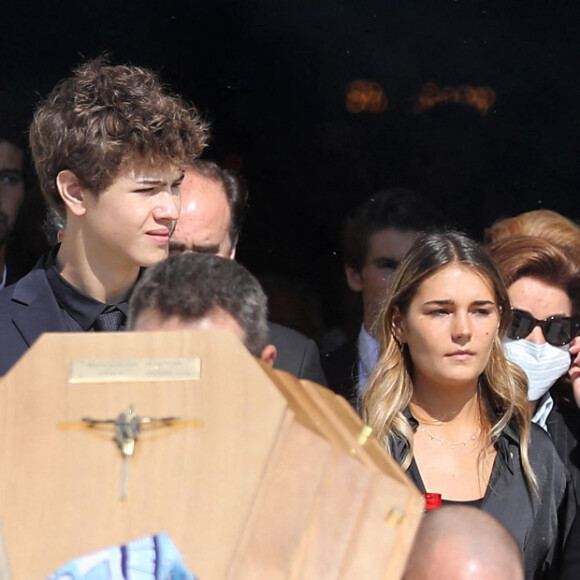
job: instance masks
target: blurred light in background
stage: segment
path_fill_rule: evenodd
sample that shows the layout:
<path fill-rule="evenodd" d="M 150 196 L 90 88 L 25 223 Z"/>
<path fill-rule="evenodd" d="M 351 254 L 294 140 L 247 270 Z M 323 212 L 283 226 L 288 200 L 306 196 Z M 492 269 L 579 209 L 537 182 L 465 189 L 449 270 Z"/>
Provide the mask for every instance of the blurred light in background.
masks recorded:
<path fill-rule="evenodd" d="M 372 81 L 360 80 L 356 80 L 349 83 L 346 93 L 346 109 L 351 113 L 359 113 L 363 112 L 378 113 L 382 112 L 387 109 L 388 99 L 379 83 Z"/>
<path fill-rule="evenodd" d="M 488 87 L 476 87 L 468 85 L 462 85 L 458 88 L 454 87 L 448 87 L 440 88 L 436 83 L 426 83 L 421 89 L 417 97 L 414 107 L 415 114 L 420 114 L 438 105 L 450 103 L 457 103 L 472 107 L 479 111 L 484 116 L 494 104 L 496 100 L 496 96 L 493 90 Z"/>

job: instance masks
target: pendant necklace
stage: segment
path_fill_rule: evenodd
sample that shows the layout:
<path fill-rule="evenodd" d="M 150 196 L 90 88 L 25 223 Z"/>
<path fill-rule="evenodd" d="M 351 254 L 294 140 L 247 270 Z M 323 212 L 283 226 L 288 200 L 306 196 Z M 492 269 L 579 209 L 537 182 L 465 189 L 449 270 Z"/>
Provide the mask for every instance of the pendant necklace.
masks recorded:
<path fill-rule="evenodd" d="M 420 426 L 420 430 L 427 435 L 433 440 L 440 442 L 441 446 L 448 446 L 454 449 L 461 446 L 466 447 L 469 441 L 473 441 L 477 439 L 477 435 L 473 435 L 462 441 L 456 442 L 451 442 L 444 439 L 434 434 L 424 426 Z"/>

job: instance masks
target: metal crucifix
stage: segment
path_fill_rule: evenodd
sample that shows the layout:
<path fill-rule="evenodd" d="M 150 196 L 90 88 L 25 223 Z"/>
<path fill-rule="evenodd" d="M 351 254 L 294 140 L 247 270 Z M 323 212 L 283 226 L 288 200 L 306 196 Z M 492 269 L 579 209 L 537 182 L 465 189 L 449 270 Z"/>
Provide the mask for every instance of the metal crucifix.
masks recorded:
<path fill-rule="evenodd" d="M 88 423 L 90 427 L 105 426 L 113 426 L 115 430 L 114 440 L 121 452 L 124 460 L 121 487 L 121 500 L 125 499 L 127 495 L 130 458 L 133 456 L 136 443 L 143 426 L 148 425 L 152 427 L 162 427 L 171 425 L 178 421 L 182 420 L 178 417 L 163 417 L 159 418 L 147 417 L 141 417 L 136 413 L 131 405 L 127 410 L 123 412 L 115 419 L 95 419 L 87 417 L 82 418 L 83 423 Z M 199 420 L 198 425 L 203 423 Z"/>

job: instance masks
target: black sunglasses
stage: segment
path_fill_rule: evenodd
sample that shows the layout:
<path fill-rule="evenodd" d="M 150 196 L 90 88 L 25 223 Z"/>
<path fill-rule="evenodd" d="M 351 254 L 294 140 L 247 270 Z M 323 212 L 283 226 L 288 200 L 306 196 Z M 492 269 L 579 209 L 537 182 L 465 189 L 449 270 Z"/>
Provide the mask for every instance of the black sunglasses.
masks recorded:
<path fill-rule="evenodd" d="M 541 328 L 545 339 L 548 343 L 554 346 L 562 346 L 568 344 L 580 331 L 580 319 L 571 317 L 559 316 L 560 315 L 551 316 L 544 320 L 539 320 L 533 317 L 529 312 L 512 308 L 512 319 L 510 327 L 507 334 L 509 338 L 514 340 L 526 338 L 533 330 L 537 325 Z"/>

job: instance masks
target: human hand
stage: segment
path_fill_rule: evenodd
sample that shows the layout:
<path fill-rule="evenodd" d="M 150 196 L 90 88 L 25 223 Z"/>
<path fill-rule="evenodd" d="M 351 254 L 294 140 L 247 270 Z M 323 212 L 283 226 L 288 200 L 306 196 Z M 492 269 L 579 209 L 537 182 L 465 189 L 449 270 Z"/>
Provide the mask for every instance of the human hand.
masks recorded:
<path fill-rule="evenodd" d="M 571 379 L 576 404 L 580 407 L 580 336 L 576 336 L 570 344 L 570 353 L 572 357 L 571 365 L 568 372 Z"/>

